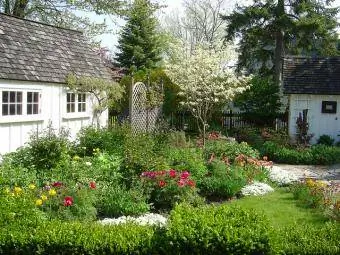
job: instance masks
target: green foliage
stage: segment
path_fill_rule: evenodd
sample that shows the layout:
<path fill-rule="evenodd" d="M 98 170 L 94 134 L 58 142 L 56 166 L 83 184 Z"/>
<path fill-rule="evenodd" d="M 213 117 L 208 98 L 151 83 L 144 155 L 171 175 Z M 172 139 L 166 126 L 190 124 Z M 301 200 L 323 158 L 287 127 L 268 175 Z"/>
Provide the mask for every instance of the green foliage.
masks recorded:
<path fill-rule="evenodd" d="M 328 135 L 322 135 L 318 138 L 317 143 L 320 144 L 328 146 L 332 146 L 333 145 L 335 140 L 331 137 Z"/>
<path fill-rule="evenodd" d="M 256 76 L 252 78 L 250 88 L 245 91 L 241 94 L 236 96 L 234 100 L 235 106 L 239 107 L 243 113 L 242 115 L 244 119 L 256 125 L 263 126 L 273 126 L 273 123 L 278 115 L 281 106 L 279 94 L 279 87 L 276 85 L 271 77 L 264 77 Z"/>
<path fill-rule="evenodd" d="M 232 208 L 226 205 L 218 206 L 208 206 L 195 208 L 185 205 L 179 205 L 171 212 L 170 219 L 170 224 L 166 233 L 168 241 L 170 244 L 169 248 L 166 246 L 168 254 L 266 254 L 270 251 L 269 240 L 269 233 L 267 220 L 262 216 L 251 211 L 245 210 L 235 207 Z"/>
<path fill-rule="evenodd" d="M 122 155 L 123 153 L 124 144 L 126 135 L 130 132 L 128 127 L 123 125 L 124 126 L 117 126 L 113 128 L 109 129 L 105 128 L 98 129 L 93 127 L 88 127 L 84 128 L 78 133 L 77 138 L 77 142 L 78 154 L 82 156 L 84 155 L 88 156 L 92 156 L 96 151 L 96 149 L 109 153 L 113 154 Z"/>
<path fill-rule="evenodd" d="M 313 254 L 323 254 L 332 255 L 339 254 L 340 250 L 339 245 L 339 240 L 340 228 L 338 223 L 327 222 L 321 226 L 315 228 L 313 225 L 301 224 L 299 223 L 292 226 L 288 226 L 274 231 L 271 240 L 271 246 L 272 254 L 285 254 L 289 255 L 298 254 L 304 255 Z"/>
<path fill-rule="evenodd" d="M 226 36 L 226 40 L 232 40 L 236 37 L 240 37 L 239 43 L 240 49 L 240 54 L 238 60 L 238 66 L 239 70 L 245 68 L 253 73 L 259 72 L 266 75 L 269 73 L 273 74 L 274 68 L 272 68 L 278 61 L 274 53 L 276 43 L 283 39 L 283 47 L 277 56 L 281 58 L 283 54 L 292 55 L 318 55 L 322 56 L 339 55 L 339 52 L 336 47 L 337 37 L 336 30 L 338 9 L 334 8 L 329 8 L 331 1 L 286 1 L 282 0 L 278 1 L 261 0 L 247 6 L 238 6 L 230 15 L 226 15 L 222 17 L 227 23 Z M 280 31 L 284 34 L 283 38 L 280 37 Z M 265 20 L 269 22 L 262 22 Z"/>
<path fill-rule="evenodd" d="M 160 48 L 161 44 L 159 36 L 157 32 L 157 26 L 158 22 L 155 16 L 155 11 L 157 10 L 157 6 L 153 4 L 148 0 L 134 0 L 126 18 L 126 23 L 122 30 L 118 43 L 118 52 L 115 59 L 120 66 L 132 71 L 144 69 L 151 69 L 156 67 L 161 58 L 160 56 L 161 52 Z"/>
<path fill-rule="evenodd" d="M 151 171 L 143 172 L 141 176 L 141 180 L 143 187 L 146 192 L 150 194 L 150 202 L 156 210 L 169 210 L 173 208 L 176 203 L 186 202 L 193 205 L 202 204 L 203 200 L 199 198 L 197 192 L 196 185 L 195 181 L 191 179 L 189 171 L 180 172 L 173 169 L 168 170 L 170 171 Z"/>
<path fill-rule="evenodd" d="M 34 167 L 38 172 L 49 170 L 57 166 L 61 162 L 65 160 L 69 151 L 70 145 L 68 139 L 68 132 L 62 129 L 58 135 L 51 125 L 50 124 L 47 128 L 38 133 L 32 133 L 29 141 L 27 145 L 29 152 L 30 161 L 30 165 L 24 167 Z"/>
<path fill-rule="evenodd" d="M 145 254 L 155 253 L 154 251 L 158 249 L 158 245 L 155 241 L 156 231 L 154 228 L 147 226 L 140 226 L 132 224 L 125 224 L 114 226 L 104 226 L 94 223 L 65 222 L 53 220 L 55 221 L 41 222 L 34 228 L 23 231 L 22 227 L 12 228 L 3 228 L 0 234 L 0 254 L 79 254 Z"/>
<path fill-rule="evenodd" d="M 268 156 L 270 160 L 280 163 L 297 164 L 306 164 L 325 165 L 332 164 L 340 162 L 340 148 L 331 146 L 319 145 L 314 145 L 309 148 L 289 148 L 281 146 L 273 142 L 265 142 L 262 147 L 261 154 L 265 156 Z"/>
<path fill-rule="evenodd" d="M 194 179 L 199 182 L 202 177 L 206 174 L 207 170 L 202 150 L 195 148 L 179 148 L 169 147 L 164 153 L 167 160 L 168 164 L 171 168 L 183 171 L 188 170 L 191 174 Z"/>
<path fill-rule="evenodd" d="M 135 186 L 130 189 L 128 189 L 120 184 L 107 182 L 100 182 L 99 195 L 97 205 L 98 214 L 102 217 L 115 217 L 133 215 L 139 215 L 148 212 L 150 208 L 149 204 L 147 202 L 147 198 L 144 194 L 140 187 Z"/>
<path fill-rule="evenodd" d="M 222 159 L 224 157 L 233 162 L 235 158 L 241 154 L 254 158 L 257 158 L 259 155 L 258 151 L 254 149 L 245 142 L 238 143 L 236 142 L 230 142 L 222 140 L 209 140 L 211 141 L 207 141 L 206 147 L 204 148 L 204 152 L 206 159 L 209 159 L 212 154 L 213 154 L 218 158 Z"/>
<path fill-rule="evenodd" d="M 202 195 L 206 197 L 210 200 L 215 200 L 217 201 L 222 200 L 229 199 L 237 195 L 240 191 L 247 183 L 247 178 L 244 173 L 242 168 L 235 165 L 231 166 L 227 166 L 225 162 L 218 160 L 213 160 L 208 166 L 209 173 L 201 180 L 199 188 Z"/>

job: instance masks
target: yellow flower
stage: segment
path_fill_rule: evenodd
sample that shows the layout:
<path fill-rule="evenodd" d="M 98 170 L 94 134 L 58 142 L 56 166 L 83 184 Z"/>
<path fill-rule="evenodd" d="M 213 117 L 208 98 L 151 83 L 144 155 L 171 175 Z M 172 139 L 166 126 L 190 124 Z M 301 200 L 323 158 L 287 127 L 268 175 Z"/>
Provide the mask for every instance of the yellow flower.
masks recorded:
<path fill-rule="evenodd" d="M 43 200 L 41 199 L 37 199 L 35 203 L 37 207 L 38 206 L 41 206 L 43 204 Z"/>
<path fill-rule="evenodd" d="M 53 189 L 50 189 L 48 193 L 50 196 L 55 196 L 57 192 Z"/>
<path fill-rule="evenodd" d="M 46 195 L 41 195 L 41 197 L 42 201 L 46 201 L 48 199 Z"/>
<path fill-rule="evenodd" d="M 74 161 L 79 161 L 80 159 L 81 158 L 77 155 L 76 154 L 73 158 Z"/>
<path fill-rule="evenodd" d="M 15 187 L 14 189 L 14 193 L 19 194 L 23 192 L 22 188 L 18 187 Z"/>
<path fill-rule="evenodd" d="M 27 187 L 29 187 L 29 189 L 33 190 L 37 187 L 33 184 L 31 184 Z"/>

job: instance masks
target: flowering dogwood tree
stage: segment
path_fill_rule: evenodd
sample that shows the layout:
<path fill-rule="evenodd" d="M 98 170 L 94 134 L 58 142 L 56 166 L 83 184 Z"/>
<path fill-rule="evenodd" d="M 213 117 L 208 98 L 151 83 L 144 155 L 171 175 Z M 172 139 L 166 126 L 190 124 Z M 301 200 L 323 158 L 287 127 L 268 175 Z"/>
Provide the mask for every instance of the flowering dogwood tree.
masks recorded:
<path fill-rule="evenodd" d="M 198 47 L 189 54 L 186 54 L 186 50 L 177 47 L 167 64 L 166 69 L 167 74 L 173 82 L 179 86 L 180 90 L 179 95 L 182 99 L 181 104 L 190 111 L 197 121 L 198 128 L 200 133 L 203 137 L 203 145 L 205 142 L 205 137 L 208 120 L 209 120 L 216 107 L 224 105 L 232 100 L 236 94 L 243 92 L 249 85 L 247 77 L 238 77 L 230 68 L 225 67 L 228 60 L 228 54 L 222 50 L 218 51 L 211 49 L 206 49 L 203 47 Z"/>

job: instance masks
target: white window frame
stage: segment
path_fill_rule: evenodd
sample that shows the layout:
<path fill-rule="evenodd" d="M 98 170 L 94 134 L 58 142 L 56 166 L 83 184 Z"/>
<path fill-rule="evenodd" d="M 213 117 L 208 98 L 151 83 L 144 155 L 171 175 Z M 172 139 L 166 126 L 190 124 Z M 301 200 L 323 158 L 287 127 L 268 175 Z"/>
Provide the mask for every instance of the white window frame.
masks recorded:
<path fill-rule="evenodd" d="M 63 117 L 64 119 L 81 118 L 90 118 L 89 107 L 90 106 L 89 101 L 89 94 L 84 92 L 78 92 L 66 91 L 65 93 L 63 106 L 64 110 L 64 114 Z M 71 103 L 74 105 L 74 111 L 70 112 L 68 112 L 68 105 L 71 105 Z M 74 95 L 74 102 L 70 102 L 68 100 L 69 94 Z M 79 95 L 85 95 L 85 101 L 81 101 L 78 99 L 84 99 L 79 97 Z M 81 104 L 80 110 L 79 108 L 79 104 Z"/>
<path fill-rule="evenodd" d="M 8 88 L 1 87 L 0 90 L 0 123 L 24 122 L 35 121 L 43 120 L 42 119 L 42 94 L 40 89 L 30 89 L 14 88 L 16 87 L 11 88 L 7 87 Z M 4 116 L 2 110 L 3 108 L 3 104 L 6 104 L 6 102 L 3 102 L 3 92 L 7 92 L 5 91 L 12 92 L 21 92 L 22 94 L 21 105 L 21 114 L 9 115 L 11 114 L 5 115 Z M 33 103 L 28 102 L 28 94 L 29 92 L 36 93 L 38 93 L 38 101 L 37 103 L 33 102 Z M 28 104 L 32 104 L 32 108 L 34 103 L 38 105 L 38 110 L 36 114 L 27 114 L 28 106 Z"/>

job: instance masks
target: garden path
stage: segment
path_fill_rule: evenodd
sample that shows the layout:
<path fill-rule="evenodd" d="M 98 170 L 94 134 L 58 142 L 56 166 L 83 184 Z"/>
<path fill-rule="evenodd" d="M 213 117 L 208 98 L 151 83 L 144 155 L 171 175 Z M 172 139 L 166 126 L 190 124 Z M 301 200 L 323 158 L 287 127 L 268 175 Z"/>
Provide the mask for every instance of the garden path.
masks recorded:
<path fill-rule="evenodd" d="M 336 186 L 336 192 L 340 192 L 340 164 L 336 164 L 328 166 L 312 165 L 298 165 L 278 164 L 274 163 L 275 166 L 279 167 L 283 170 L 285 170 L 293 173 L 302 179 L 308 177 L 306 178 L 311 178 L 321 180 L 323 180 L 333 184 Z"/>

